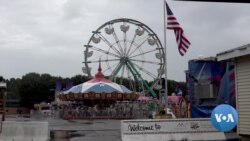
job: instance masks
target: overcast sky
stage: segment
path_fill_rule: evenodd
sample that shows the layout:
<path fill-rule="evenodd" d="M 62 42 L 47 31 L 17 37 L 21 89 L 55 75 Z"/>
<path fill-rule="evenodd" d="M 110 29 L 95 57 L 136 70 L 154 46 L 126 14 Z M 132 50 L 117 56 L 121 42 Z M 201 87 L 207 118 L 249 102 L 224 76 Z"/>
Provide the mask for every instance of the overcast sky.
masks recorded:
<path fill-rule="evenodd" d="M 83 66 L 82 62 L 84 58 L 83 53 L 84 50 L 83 45 L 87 43 L 93 31 L 106 22 L 118 18 L 129 18 L 137 20 L 149 26 L 158 36 L 163 44 L 163 31 L 164 26 L 163 17 L 163 0 L 39 0 L 0 0 L 0 74 L 5 78 L 19 78 L 29 72 L 48 73 L 55 76 L 70 77 L 82 73 L 81 67 Z M 191 45 L 187 53 L 184 57 L 180 56 L 177 49 L 177 46 L 173 31 L 167 30 L 167 41 L 168 79 L 180 81 L 185 81 L 185 76 L 184 72 L 188 67 L 188 60 L 198 58 L 199 54 L 205 57 L 214 56 L 220 52 L 250 43 L 250 4 L 222 3 L 208 3 L 177 1 L 169 1 L 167 2 L 183 28 L 186 36 L 190 40 Z"/>

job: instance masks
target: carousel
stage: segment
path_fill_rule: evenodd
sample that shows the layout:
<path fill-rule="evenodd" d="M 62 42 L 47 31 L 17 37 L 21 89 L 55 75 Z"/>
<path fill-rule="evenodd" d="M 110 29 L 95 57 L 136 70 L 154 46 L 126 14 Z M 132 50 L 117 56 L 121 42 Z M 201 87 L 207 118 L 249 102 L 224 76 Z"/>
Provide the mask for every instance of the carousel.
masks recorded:
<path fill-rule="evenodd" d="M 118 101 L 133 101 L 138 99 L 139 95 L 129 89 L 123 85 L 120 85 L 111 81 L 111 80 L 105 78 L 102 72 L 101 64 L 99 61 L 99 66 L 98 71 L 93 79 L 90 80 L 84 83 L 74 86 L 68 90 L 58 94 L 57 97 L 60 101 L 73 101 L 77 102 L 81 101 L 84 105 L 89 106 L 93 106 L 97 104 L 102 106 L 107 107 L 117 102 Z"/>

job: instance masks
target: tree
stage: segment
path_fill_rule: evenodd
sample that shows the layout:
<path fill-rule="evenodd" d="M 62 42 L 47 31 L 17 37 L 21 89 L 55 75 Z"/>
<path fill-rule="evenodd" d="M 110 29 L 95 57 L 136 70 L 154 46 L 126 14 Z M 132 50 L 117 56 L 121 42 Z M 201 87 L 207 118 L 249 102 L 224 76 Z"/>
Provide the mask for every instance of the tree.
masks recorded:
<path fill-rule="evenodd" d="M 21 79 L 19 78 L 16 79 L 14 78 L 7 80 L 0 76 L 0 81 L 6 81 L 7 85 L 7 98 L 10 99 L 20 99 L 20 102 L 21 106 L 28 107 L 33 107 L 34 104 L 42 102 L 49 102 L 54 101 L 55 87 L 57 81 L 61 81 L 62 82 L 62 86 L 66 86 L 66 83 L 70 81 L 73 82 L 73 85 L 77 85 L 85 82 L 89 80 L 90 79 L 86 76 L 82 75 L 76 75 L 70 78 L 63 78 L 59 76 L 56 77 L 49 74 L 40 74 L 32 72 L 33 73 L 28 73 L 24 75 Z M 173 80 L 168 80 L 168 95 L 175 91 L 176 85 L 180 87 L 184 94 L 185 94 L 186 90 L 186 86 L 185 82 L 177 82 Z M 129 88 L 131 88 L 129 84 L 129 80 L 125 78 L 125 79 L 122 80 L 123 84 L 124 85 Z M 118 77 L 116 82 L 120 83 L 120 79 L 122 79 Z M 137 86 L 137 91 L 139 91 L 139 86 L 137 83 L 136 88 Z M 164 81 L 162 84 L 164 89 L 165 86 Z M 152 84 L 152 81 L 147 83 Z M 158 93 L 156 89 L 155 91 L 157 93 Z"/>
<path fill-rule="evenodd" d="M 18 89 L 19 89 L 20 94 L 21 106 L 30 107 L 32 107 L 34 104 L 42 102 L 49 102 L 53 101 L 54 97 L 54 92 L 50 89 L 54 86 L 52 78 L 49 74 L 43 74 L 41 75 L 37 73 L 28 73 L 22 77 L 20 85 Z"/>
<path fill-rule="evenodd" d="M 6 80 L 7 86 L 7 95 L 6 99 L 20 99 L 20 96 L 18 88 L 21 82 L 21 79 L 20 78 L 14 79 L 16 78 L 12 78 L 8 80 Z"/>
<path fill-rule="evenodd" d="M 5 78 L 4 80 L 3 76 L 0 76 L 0 82 L 5 82 Z"/>
<path fill-rule="evenodd" d="M 72 84 L 77 85 L 85 82 L 89 80 L 90 79 L 86 76 L 82 75 L 76 75 L 70 78 L 70 80 L 74 83 Z"/>
<path fill-rule="evenodd" d="M 186 83 L 184 82 L 178 82 L 173 80 L 169 80 L 167 81 L 168 89 L 168 95 L 171 95 L 171 93 L 175 92 L 176 86 L 178 85 L 183 92 L 184 96 L 185 95 L 186 89 Z M 165 89 L 165 79 L 163 78 L 161 79 L 162 83 L 161 81 L 162 87 L 162 89 Z"/>

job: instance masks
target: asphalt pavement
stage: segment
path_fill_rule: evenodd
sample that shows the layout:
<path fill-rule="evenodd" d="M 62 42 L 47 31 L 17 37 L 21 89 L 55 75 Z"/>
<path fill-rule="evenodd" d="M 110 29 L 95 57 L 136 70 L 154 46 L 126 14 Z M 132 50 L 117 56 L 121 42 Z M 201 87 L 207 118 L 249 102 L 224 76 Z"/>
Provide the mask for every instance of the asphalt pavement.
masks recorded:
<path fill-rule="evenodd" d="M 100 120 L 94 119 L 96 120 L 66 120 L 51 118 L 39 117 L 41 118 L 30 118 L 27 116 L 17 117 L 19 116 L 9 116 L 5 118 L 7 119 L 5 120 L 23 121 L 48 121 L 49 125 L 50 135 L 51 138 L 50 141 L 121 141 L 121 133 L 120 124 L 121 120 L 116 120 L 110 119 Z M 227 138 L 236 138 L 238 137 L 236 133 L 229 133 L 231 134 L 226 134 Z"/>
<path fill-rule="evenodd" d="M 10 116 L 6 118 L 6 120 L 23 121 L 48 121 L 51 139 L 50 141 L 121 141 L 120 124 L 120 120 L 113 120 L 109 119 L 101 120 L 66 120 L 51 118 L 39 117 L 41 118 L 30 118 L 27 116 L 17 117 L 19 116 Z"/>

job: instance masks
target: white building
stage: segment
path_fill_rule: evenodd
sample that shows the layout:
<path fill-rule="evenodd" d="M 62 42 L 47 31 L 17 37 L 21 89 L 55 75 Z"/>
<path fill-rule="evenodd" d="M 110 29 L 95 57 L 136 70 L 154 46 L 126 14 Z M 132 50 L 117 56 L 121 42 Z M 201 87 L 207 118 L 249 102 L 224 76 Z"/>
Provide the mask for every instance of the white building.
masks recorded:
<path fill-rule="evenodd" d="M 217 54 L 217 57 L 218 61 L 221 61 L 230 59 L 234 61 L 235 65 L 235 77 L 236 95 L 236 105 L 239 117 L 239 120 L 237 129 L 237 133 L 241 136 L 242 136 L 242 140 L 249 141 L 250 139 L 250 44 L 249 44 L 236 48 Z"/>
<path fill-rule="evenodd" d="M 2 120 L 5 120 L 5 99 L 7 86 L 6 83 L 2 82 L 0 82 L 0 115 L 2 115 Z"/>

